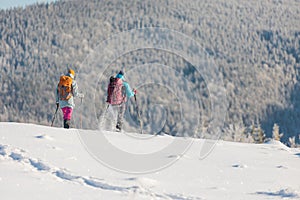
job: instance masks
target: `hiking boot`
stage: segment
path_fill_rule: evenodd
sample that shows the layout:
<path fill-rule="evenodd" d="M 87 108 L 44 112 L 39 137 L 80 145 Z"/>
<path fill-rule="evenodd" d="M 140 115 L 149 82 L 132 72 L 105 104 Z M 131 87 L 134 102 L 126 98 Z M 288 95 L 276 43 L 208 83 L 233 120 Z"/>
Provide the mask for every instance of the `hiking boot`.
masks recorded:
<path fill-rule="evenodd" d="M 116 130 L 119 132 L 121 132 L 121 125 L 119 124 L 116 125 Z"/>
<path fill-rule="evenodd" d="M 64 120 L 64 128 L 69 129 L 70 127 L 70 120 Z"/>

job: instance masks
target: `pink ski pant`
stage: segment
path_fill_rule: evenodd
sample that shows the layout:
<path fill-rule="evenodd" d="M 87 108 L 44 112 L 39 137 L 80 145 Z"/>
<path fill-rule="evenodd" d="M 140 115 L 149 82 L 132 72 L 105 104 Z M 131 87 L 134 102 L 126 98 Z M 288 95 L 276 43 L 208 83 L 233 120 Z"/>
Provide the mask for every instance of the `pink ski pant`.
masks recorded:
<path fill-rule="evenodd" d="M 71 120 L 71 116 L 72 116 L 73 109 L 69 107 L 66 107 L 62 108 L 63 115 L 63 119 L 66 120 Z"/>

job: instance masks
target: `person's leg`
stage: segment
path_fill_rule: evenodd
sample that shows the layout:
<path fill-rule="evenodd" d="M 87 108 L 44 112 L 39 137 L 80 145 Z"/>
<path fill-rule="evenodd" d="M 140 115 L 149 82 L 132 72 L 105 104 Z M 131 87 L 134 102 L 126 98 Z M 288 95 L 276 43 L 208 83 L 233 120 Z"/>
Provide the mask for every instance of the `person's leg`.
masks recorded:
<path fill-rule="evenodd" d="M 72 114 L 73 109 L 69 107 L 64 107 L 63 109 L 62 107 L 63 114 L 64 124 L 64 128 L 68 128 L 66 129 L 70 128 L 70 122 Z"/>
<path fill-rule="evenodd" d="M 117 124 L 116 126 L 117 130 L 121 131 L 123 123 L 124 114 L 126 109 L 126 103 L 123 103 L 119 105 L 118 108 Z"/>

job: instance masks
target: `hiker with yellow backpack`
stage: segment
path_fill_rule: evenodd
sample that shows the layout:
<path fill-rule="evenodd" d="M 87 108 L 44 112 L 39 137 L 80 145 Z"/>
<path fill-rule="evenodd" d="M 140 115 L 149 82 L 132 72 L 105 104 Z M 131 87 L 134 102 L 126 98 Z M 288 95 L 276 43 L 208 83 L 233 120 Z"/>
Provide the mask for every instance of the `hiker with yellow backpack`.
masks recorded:
<path fill-rule="evenodd" d="M 64 128 L 69 129 L 71 125 L 70 120 L 71 122 L 72 114 L 73 110 L 75 106 L 74 97 L 84 98 L 84 95 L 78 92 L 78 87 L 76 81 L 74 80 L 75 76 L 75 71 L 71 69 L 69 69 L 67 74 L 61 76 L 56 91 L 56 101 L 57 109 L 60 107 L 63 113 L 64 124 Z"/>

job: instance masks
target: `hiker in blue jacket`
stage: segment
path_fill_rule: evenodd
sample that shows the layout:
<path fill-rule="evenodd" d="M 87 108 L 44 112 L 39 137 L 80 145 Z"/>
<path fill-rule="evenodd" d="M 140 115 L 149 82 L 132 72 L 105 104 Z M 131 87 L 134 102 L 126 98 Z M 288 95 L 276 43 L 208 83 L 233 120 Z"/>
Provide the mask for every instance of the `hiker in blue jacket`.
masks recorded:
<path fill-rule="evenodd" d="M 130 85 L 126 82 L 124 77 L 124 73 L 125 72 L 121 71 L 116 75 L 116 78 L 118 78 L 122 79 L 123 83 L 124 88 L 125 86 L 126 95 L 127 99 L 129 99 L 135 95 L 136 94 L 136 90 L 135 89 L 133 90 L 132 91 Z"/>
<path fill-rule="evenodd" d="M 124 115 L 126 108 L 126 102 L 132 97 L 136 95 L 136 89 L 134 89 L 132 90 L 129 84 L 125 81 L 124 72 L 121 70 L 116 76 L 115 78 L 121 79 L 124 87 L 125 89 L 126 97 L 124 101 L 124 102 L 119 105 L 118 106 L 118 110 L 117 123 L 116 127 L 117 131 L 121 131 L 123 122 Z"/>

